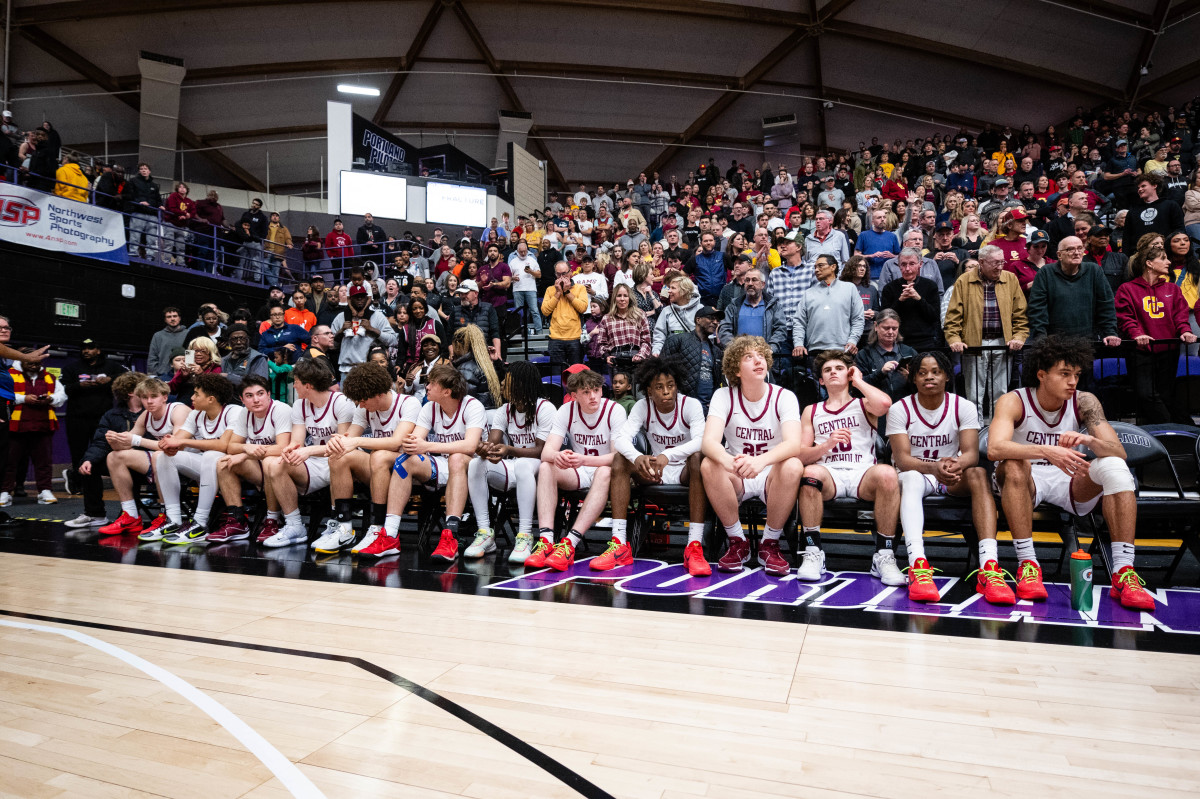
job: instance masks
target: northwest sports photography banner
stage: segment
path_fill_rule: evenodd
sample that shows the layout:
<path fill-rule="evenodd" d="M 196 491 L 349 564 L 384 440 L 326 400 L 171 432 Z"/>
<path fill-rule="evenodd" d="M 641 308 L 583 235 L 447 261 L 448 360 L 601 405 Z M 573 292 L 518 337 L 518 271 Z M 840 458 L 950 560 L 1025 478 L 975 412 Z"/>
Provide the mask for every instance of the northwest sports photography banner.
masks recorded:
<path fill-rule="evenodd" d="M 128 264 L 123 218 L 119 212 L 46 194 L 10 184 L 0 184 L 0 240 L 122 264 Z"/>

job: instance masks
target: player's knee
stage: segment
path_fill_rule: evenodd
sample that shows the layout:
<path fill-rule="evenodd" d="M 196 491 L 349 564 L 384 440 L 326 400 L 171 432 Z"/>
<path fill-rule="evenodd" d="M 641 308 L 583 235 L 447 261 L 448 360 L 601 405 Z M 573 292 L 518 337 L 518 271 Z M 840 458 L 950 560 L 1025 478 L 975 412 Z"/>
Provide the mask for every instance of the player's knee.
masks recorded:
<path fill-rule="evenodd" d="M 977 488 L 988 488 L 987 471 L 982 467 L 976 466 L 966 468 L 965 475 L 966 482 L 972 489 Z"/>
<path fill-rule="evenodd" d="M 1006 485 L 1009 484 L 1025 484 L 1029 482 L 1031 478 L 1031 471 L 1029 461 L 1019 460 L 1008 460 L 1003 462 L 999 465 L 998 469 Z"/>
<path fill-rule="evenodd" d="M 899 475 L 898 480 L 901 491 L 906 494 L 912 492 L 920 493 L 923 488 L 924 478 L 921 473 L 914 471 L 906 471 Z"/>
<path fill-rule="evenodd" d="M 631 471 L 631 464 L 625 457 L 618 453 L 614 455 L 612 466 L 611 468 L 613 473 L 618 474 L 623 474 L 628 475 Z"/>
<path fill-rule="evenodd" d="M 872 467 L 874 471 L 874 478 L 878 490 L 895 492 L 899 486 L 897 474 L 894 468 L 883 466 Z"/>
<path fill-rule="evenodd" d="M 476 477 L 482 470 L 486 468 L 487 461 L 482 458 L 474 458 L 469 462 L 467 469 L 469 477 Z"/>
<path fill-rule="evenodd" d="M 557 474 L 557 470 L 553 463 L 543 461 L 539 463 L 538 474 L 538 479 L 541 480 L 543 479 L 552 480 L 556 479 Z"/>
<path fill-rule="evenodd" d="M 822 470 L 816 469 L 808 466 L 803 472 L 800 489 L 801 495 L 810 495 L 820 496 L 823 488 L 825 475 Z"/>
<path fill-rule="evenodd" d="M 1109 456 L 1095 459 L 1089 464 L 1088 473 L 1090 479 L 1102 488 L 1102 494 L 1107 496 L 1125 492 L 1131 492 L 1135 490 L 1135 481 L 1124 459 Z"/>
<path fill-rule="evenodd" d="M 701 468 L 703 457 L 701 453 L 697 452 L 689 456 L 686 462 L 690 472 L 694 474 L 698 473 Z"/>
<path fill-rule="evenodd" d="M 468 468 L 470 460 L 470 456 L 462 453 L 452 453 L 449 457 L 447 461 L 451 471 L 462 471 Z"/>
<path fill-rule="evenodd" d="M 805 473 L 805 467 L 799 459 L 795 458 L 788 458 L 776 467 L 779 471 L 780 477 L 784 480 L 797 483 L 802 479 Z"/>

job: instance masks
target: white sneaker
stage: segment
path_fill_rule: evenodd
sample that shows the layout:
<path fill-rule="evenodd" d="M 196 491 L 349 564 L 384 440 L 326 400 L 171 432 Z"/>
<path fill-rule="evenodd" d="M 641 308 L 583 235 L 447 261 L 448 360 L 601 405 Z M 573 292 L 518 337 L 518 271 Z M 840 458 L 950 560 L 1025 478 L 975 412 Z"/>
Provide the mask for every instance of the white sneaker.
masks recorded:
<path fill-rule="evenodd" d="M 880 579 L 886 586 L 907 586 L 907 579 L 898 567 L 894 552 L 890 550 L 879 550 L 873 554 L 871 569 L 871 575 Z"/>
<path fill-rule="evenodd" d="M 802 553 L 802 562 L 797 571 L 797 580 L 815 582 L 820 580 L 825 570 L 825 553 L 820 548 L 808 547 Z"/>
<path fill-rule="evenodd" d="M 355 535 L 351 522 L 342 522 L 336 519 L 329 519 L 326 523 L 325 530 L 310 547 L 318 553 L 336 553 L 353 543 Z"/>
<path fill-rule="evenodd" d="M 58 500 L 51 490 L 43 490 L 38 495 L 38 504 L 43 505 L 56 504 Z"/>
<path fill-rule="evenodd" d="M 287 547 L 299 543 L 305 543 L 307 540 L 307 531 L 303 525 L 290 526 L 285 524 L 283 528 L 276 534 L 265 540 L 262 545 L 269 548 Z"/>
<path fill-rule="evenodd" d="M 528 557 L 532 554 L 534 543 L 534 539 L 532 533 L 518 533 L 516 537 L 515 546 L 508 559 L 509 563 L 518 564 L 523 564 Z"/>
<path fill-rule="evenodd" d="M 73 519 L 64 523 L 69 528 L 78 528 L 99 527 L 107 524 L 109 520 L 105 517 L 92 517 L 85 514 L 83 514 Z"/>
<path fill-rule="evenodd" d="M 473 541 L 466 549 L 464 553 L 464 558 L 479 558 L 496 550 L 494 535 L 490 530 L 480 529 L 476 534 Z"/>
<path fill-rule="evenodd" d="M 12 498 L 10 493 L 6 492 L 0 492 L 0 507 L 10 507 L 12 504 Z"/>
<path fill-rule="evenodd" d="M 385 529 L 380 525 L 371 525 L 367 530 L 362 540 L 357 545 L 353 546 L 351 550 L 352 554 L 357 555 L 363 550 L 371 546 L 379 535 Z"/>

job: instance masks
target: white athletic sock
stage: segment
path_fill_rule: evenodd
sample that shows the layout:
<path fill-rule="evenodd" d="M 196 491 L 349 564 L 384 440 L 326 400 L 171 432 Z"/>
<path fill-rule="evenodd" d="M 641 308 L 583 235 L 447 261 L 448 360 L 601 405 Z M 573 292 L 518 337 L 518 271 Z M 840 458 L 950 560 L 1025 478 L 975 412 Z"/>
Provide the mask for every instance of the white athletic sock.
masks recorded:
<path fill-rule="evenodd" d="M 475 458 L 470 462 L 467 474 L 469 498 L 477 519 L 477 526 L 479 530 L 490 529 L 490 492 L 488 484 L 488 461 L 481 458 Z"/>
<path fill-rule="evenodd" d="M 393 514 L 386 514 L 384 522 L 384 530 L 387 535 L 391 537 L 398 537 L 398 532 L 402 516 Z"/>
<path fill-rule="evenodd" d="M 285 526 L 298 527 L 303 526 L 302 518 L 300 510 L 297 509 L 284 515 Z"/>
<path fill-rule="evenodd" d="M 1133 543 L 1111 542 L 1111 552 L 1114 572 L 1118 572 L 1125 567 L 1134 565 L 1135 546 Z"/>
<path fill-rule="evenodd" d="M 568 533 L 568 538 L 573 547 L 577 547 L 583 536 L 579 533 L 573 529 Z"/>
<path fill-rule="evenodd" d="M 532 529 L 532 519 L 518 519 L 518 534 L 530 534 Z"/>
<path fill-rule="evenodd" d="M 131 516 L 135 517 L 139 516 L 136 502 L 132 500 L 128 501 L 121 501 L 120 505 L 123 512 Z"/>
<path fill-rule="evenodd" d="M 998 564 L 998 547 L 995 539 L 980 539 L 978 542 L 979 559 L 981 568 L 990 561 L 996 561 Z"/>
<path fill-rule="evenodd" d="M 764 527 L 764 540 L 774 541 L 778 541 L 782 534 L 782 530 L 771 527 L 769 525 Z"/>
<path fill-rule="evenodd" d="M 178 525 L 182 523 L 181 506 L 180 504 L 166 504 L 166 514 L 170 523 Z"/>
<path fill-rule="evenodd" d="M 1031 561 L 1035 564 L 1038 563 L 1035 551 L 1034 543 L 1032 537 L 1021 539 L 1013 539 L 1013 543 L 1017 554 L 1018 564 L 1025 561 Z"/>
<path fill-rule="evenodd" d="M 725 531 L 729 538 L 745 538 L 742 526 L 740 520 L 732 524 L 724 525 Z"/>
<path fill-rule="evenodd" d="M 925 486 L 924 476 L 916 472 L 905 472 L 900 475 L 901 496 L 899 517 L 906 547 L 906 553 L 910 566 L 919 558 L 925 557 L 923 542 L 924 513 L 922 504 Z"/>
<path fill-rule="evenodd" d="M 704 523 L 689 523 L 688 534 L 688 543 L 697 542 L 703 542 Z"/>
<path fill-rule="evenodd" d="M 276 521 L 282 521 L 283 516 L 281 511 L 276 510 L 274 511 L 268 510 L 267 514 L 267 518 Z"/>
<path fill-rule="evenodd" d="M 619 543 L 624 544 L 627 542 L 626 531 L 627 523 L 627 519 L 615 519 L 614 517 L 612 524 L 612 537 L 616 539 Z"/>
<path fill-rule="evenodd" d="M 197 509 L 192 518 L 194 522 L 202 526 L 206 526 L 209 520 L 210 512 L 211 509 L 207 509 L 203 510 Z"/>

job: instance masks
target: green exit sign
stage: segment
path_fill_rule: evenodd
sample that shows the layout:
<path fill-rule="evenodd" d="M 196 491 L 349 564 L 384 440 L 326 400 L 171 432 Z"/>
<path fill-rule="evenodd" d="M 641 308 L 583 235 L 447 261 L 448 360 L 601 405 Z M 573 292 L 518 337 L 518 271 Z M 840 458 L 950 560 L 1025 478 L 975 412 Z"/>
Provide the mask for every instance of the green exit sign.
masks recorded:
<path fill-rule="evenodd" d="M 55 300 L 55 315 L 59 317 L 75 320 L 81 320 L 83 317 L 83 312 L 84 306 L 80 303 L 63 300 Z"/>

